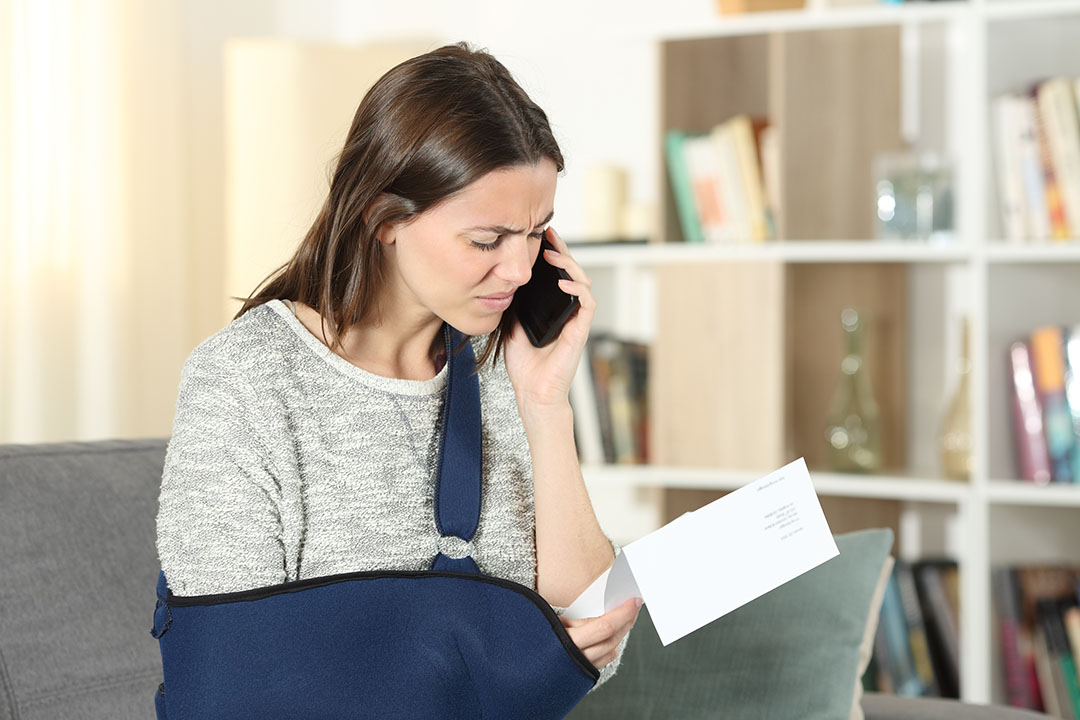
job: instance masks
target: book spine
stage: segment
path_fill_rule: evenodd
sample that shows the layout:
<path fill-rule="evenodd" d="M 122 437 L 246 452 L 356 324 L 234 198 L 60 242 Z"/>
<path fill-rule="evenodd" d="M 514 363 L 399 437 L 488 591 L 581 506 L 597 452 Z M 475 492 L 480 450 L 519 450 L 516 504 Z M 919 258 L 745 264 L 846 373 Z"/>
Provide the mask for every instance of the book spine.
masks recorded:
<path fill-rule="evenodd" d="M 1072 419 L 1065 394 L 1064 353 L 1061 328 L 1057 326 L 1045 326 L 1035 330 L 1031 337 L 1031 350 L 1034 363 L 1034 376 L 1035 386 L 1043 407 L 1043 428 L 1051 464 L 1052 481 L 1058 483 L 1074 483 L 1075 454 L 1078 450 Z"/>
<path fill-rule="evenodd" d="M 1040 84 L 1038 91 L 1038 103 L 1045 118 L 1052 160 L 1062 199 L 1069 237 L 1080 237 L 1080 128 L 1077 121 L 1076 104 L 1072 91 L 1071 80 L 1064 78 L 1055 78 Z"/>
<path fill-rule="evenodd" d="M 1065 346 L 1065 394 L 1073 422 L 1074 440 L 1077 449 L 1074 453 L 1074 470 L 1073 474 L 1074 482 L 1080 482 L 1080 325 L 1075 325 L 1066 331 L 1064 338 Z"/>
<path fill-rule="evenodd" d="M 1040 241 L 1048 241 L 1052 235 L 1052 227 L 1048 202 L 1046 194 L 1046 174 L 1044 170 L 1043 156 L 1038 125 L 1038 116 L 1034 99 L 1027 97 L 1017 97 L 1015 110 L 1018 124 L 1018 152 L 1024 192 L 1024 216 L 1030 239 Z"/>
<path fill-rule="evenodd" d="M 598 423 L 601 433 L 601 440 L 605 463 L 615 463 L 615 454 L 610 403 L 610 378 L 611 372 L 609 359 L 601 352 L 600 346 L 607 340 L 601 336 L 597 336 L 586 346 L 590 356 L 590 362 L 596 398 Z"/>
<path fill-rule="evenodd" d="M 731 242 L 743 244 L 753 242 L 749 209 L 741 172 L 732 124 L 728 121 L 713 128 L 710 134 L 716 156 L 719 162 L 718 171 L 724 199 L 728 207 L 732 231 L 730 237 Z"/>
<path fill-rule="evenodd" d="M 700 221 L 694 203 L 693 193 L 685 151 L 686 134 L 677 130 L 672 130 L 665 134 L 665 152 L 672 191 L 684 241 L 688 243 L 703 243 L 703 238 Z"/>
<path fill-rule="evenodd" d="M 1055 684 L 1055 692 L 1062 717 L 1073 719 L 1080 717 L 1080 687 L 1077 683 L 1076 668 L 1069 646 L 1062 619 L 1062 602 L 1056 598 L 1044 598 L 1037 602 L 1037 617 L 1045 636 L 1049 658 L 1052 664 L 1053 680 Z"/>
<path fill-rule="evenodd" d="M 914 697 L 923 695 L 925 688 L 916 671 L 908 638 L 908 630 L 901 599 L 895 566 L 887 584 L 880 611 L 879 622 L 883 627 L 886 650 L 892 675 L 894 694 Z"/>
<path fill-rule="evenodd" d="M 1024 186 L 1020 170 L 1019 143 L 1019 119 L 1016 106 L 1016 97 L 1009 95 L 995 97 L 992 109 L 994 122 L 995 156 L 997 168 L 999 203 L 1005 237 L 1012 243 L 1019 243 L 1025 240 L 1028 233 L 1024 209 Z"/>
<path fill-rule="evenodd" d="M 767 238 L 767 226 L 764 191 L 755 136 L 751 119 L 745 115 L 738 115 L 730 120 L 733 139 L 746 201 L 751 239 L 755 242 L 764 242 Z"/>
<path fill-rule="evenodd" d="M 579 459 L 584 464 L 600 464 L 604 462 L 604 455 L 601 430 L 599 422 L 597 398 L 594 387 L 591 363 L 589 362 L 590 352 L 587 346 L 579 362 L 579 366 L 570 387 L 570 399 L 574 417 L 575 435 L 577 440 Z"/>
<path fill-rule="evenodd" d="M 1013 424 L 1020 474 L 1025 481 L 1041 485 L 1051 482 L 1051 465 L 1044 432 L 1042 406 L 1035 388 L 1029 346 L 1023 342 L 1016 342 L 1009 347 L 1009 354 Z"/>
<path fill-rule="evenodd" d="M 926 562 L 915 565 L 915 577 L 927 626 L 935 672 L 943 697 L 959 698 L 958 638 L 956 628 L 956 620 L 952 614 L 942 577 L 943 567 L 940 563 Z"/>
<path fill-rule="evenodd" d="M 941 693 L 934 675 L 925 624 L 919 603 L 916 585 L 910 564 L 904 562 L 897 562 L 894 569 L 908 632 L 908 641 L 915 671 L 923 686 L 923 696 L 937 696 Z"/>
<path fill-rule="evenodd" d="M 1059 718 L 1063 717 L 1062 710 L 1055 682 L 1055 674 L 1052 657 L 1050 655 L 1045 631 L 1041 624 L 1036 624 L 1032 631 L 1033 641 L 1033 651 L 1043 705 L 1046 713 Z"/>
<path fill-rule="evenodd" d="M 1003 663 L 1005 674 L 1007 698 L 1010 706 L 1037 710 L 1037 703 L 1029 684 L 1027 661 L 1023 656 L 1021 648 L 1018 588 L 1013 570 L 1007 566 L 994 569 L 992 575 L 993 594 L 997 604 Z"/>
<path fill-rule="evenodd" d="M 1044 189 L 1051 232 L 1051 238 L 1058 241 L 1067 239 L 1069 234 L 1067 221 L 1059 184 L 1048 135 L 1047 118 L 1045 113 L 1035 97 L 1033 104 L 1036 120 L 1035 126 L 1044 178 Z M 1033 96 L 1037 96 L 1037 86 L 1033 91 Z"/>
<path fill-rule="evenodd" d="M 1076 661 L 1080 655 L 1080 606 L 1079 608 L 1074 600 L 1072 604 L 1065 609 L 1063 615 L 1063 623 L 1070 649 L 1077 671 L 1077 681 L 1080 685 L 1080 663 Z"/>

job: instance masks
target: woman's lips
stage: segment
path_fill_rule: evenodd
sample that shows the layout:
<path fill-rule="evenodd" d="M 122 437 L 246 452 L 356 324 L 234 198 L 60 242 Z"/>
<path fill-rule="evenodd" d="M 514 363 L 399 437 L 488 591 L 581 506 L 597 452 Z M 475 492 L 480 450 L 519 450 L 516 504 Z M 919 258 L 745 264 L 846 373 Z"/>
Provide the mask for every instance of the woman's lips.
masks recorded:
<path fill-rule="evenodd" d="M 507 309 L 513 300 L 514 292 L 499 294 L 484 296 L 480 296 L 478 299 L 485 308 L 494 311 L 502 311 Z"/>

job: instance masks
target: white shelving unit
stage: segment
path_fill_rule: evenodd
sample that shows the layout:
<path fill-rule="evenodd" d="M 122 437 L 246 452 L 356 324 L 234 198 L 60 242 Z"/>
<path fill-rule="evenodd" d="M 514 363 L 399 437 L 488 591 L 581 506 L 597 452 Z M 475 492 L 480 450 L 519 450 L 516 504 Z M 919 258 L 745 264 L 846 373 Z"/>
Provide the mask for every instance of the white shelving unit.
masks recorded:
<path fill-rule="evenodd" d="M 646 342 L 654 335 L 653 269 L 666 264 L 762 261 L 793 263 L 906 263 L 912 267 L 910 310 L 912 358 L 909 373 L 910 412 L 908 476 L 870 477 L 811 472 L 817 490 L 821 496 L 895 499 L 904 503 L 901 534 L 916 534 L 944 516 L 946 549 L 961 566 L 961 684 L 963 700 L 979 703 L 1005 701 L 990 586 L 991 567 L 1016 562 L 1080 562 L 1080 487 L 1033 487 L 1015 479 L 1005 368 L 1006 345 L 1044 323 L 1080 324 L 1080 239 L 1066 245 L 1006 245 L 1001 238 L 990 130 L 990 100 L 998 94 L 1023 88 L 1049 75 L 1080 75 L 1080 0 L 970 0 L 749 15 L 727 19 L 672 11 L 660 17 L 615 26 L 628 36 L 664 41 L 896 25 L 903 31 L 904 132 L 955 159 L 957 240 L 949 245 L 864 241 L 790 241 L 752 246 L 690 246 L 678 244 L 574 247 L 574 256 L 592 276 L 599 303 L 595 326 Z M 959 316 L 970 317 L 972 338 L 974 471 L 967 484 L 941 480 L 936 447 L 936 424 L 952 391 L 953 359 L 959 355 Z M 632 489 L 638 502 L 649 502 L 648 488 L 735 489 L 764 473 L 728 468 L 689 469 L 617 465 L 582 468 L 591 494 L 602 499 Z M 900 555 L 917 555 L 923 548 L 918 538 L 906 537 L 896 547 Z M 920 87 L 930 71 L 943 78 L 937 88 Z M 926 69 L 925 65 L 943 59 L 946 67 Z M 603 524 L 604 500 L 595 501 Z M 647 525 L 649 514 L 639 512 L 639 521 Z"/>

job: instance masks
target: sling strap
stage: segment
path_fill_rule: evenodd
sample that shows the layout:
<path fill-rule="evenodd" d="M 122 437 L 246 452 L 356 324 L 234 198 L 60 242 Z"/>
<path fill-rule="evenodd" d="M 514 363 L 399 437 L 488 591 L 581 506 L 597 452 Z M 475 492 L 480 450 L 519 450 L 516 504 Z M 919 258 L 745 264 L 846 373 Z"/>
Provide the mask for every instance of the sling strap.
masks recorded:
<path fill-rule="evenodd" d="M 437 553 L 431 565 L 432 570 L 481 574 L 472 556 L 472 540 L 478 528 L 482 494 L 482 451 L 481 408 L 478 377 L 474 371 L 475 361 L 471 340 L 444 322 L 443 331 L 446 346 L 448 370 L 441 424 L 442 434 L 434 498 L 435 524 L 442 536 L 437 545 Z M 464 557 L 450 557 L 444 551 L 455 537 L 465 544 L 467 553 Z"/>

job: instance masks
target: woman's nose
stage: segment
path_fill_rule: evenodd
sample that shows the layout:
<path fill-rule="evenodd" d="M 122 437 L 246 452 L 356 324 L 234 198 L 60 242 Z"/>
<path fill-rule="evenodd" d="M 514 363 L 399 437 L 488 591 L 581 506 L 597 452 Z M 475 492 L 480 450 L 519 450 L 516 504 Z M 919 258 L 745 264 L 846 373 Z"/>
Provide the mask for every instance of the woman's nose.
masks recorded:
<path fill-rule="evenodd" d="M 531 278 L 532 261 L 529 244 L 524 236 L 513 238 L 503 244 L 505 251 L 498 265 L 498 274 L 507 281 L 519 286 L 524 285 Z"/>

